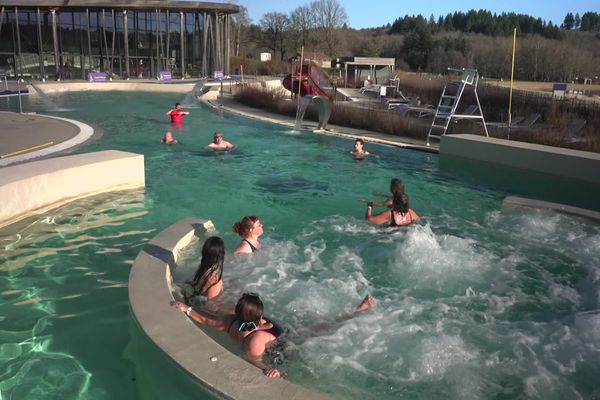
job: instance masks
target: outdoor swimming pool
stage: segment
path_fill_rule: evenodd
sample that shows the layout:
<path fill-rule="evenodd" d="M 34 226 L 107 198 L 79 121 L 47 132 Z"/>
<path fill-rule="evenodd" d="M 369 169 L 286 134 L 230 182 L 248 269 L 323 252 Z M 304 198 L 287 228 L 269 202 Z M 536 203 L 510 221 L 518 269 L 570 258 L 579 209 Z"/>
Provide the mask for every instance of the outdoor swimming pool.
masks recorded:
<path fill-rule="evenodd" d="M 113 193 L 79 201 L 0 231 L 0 392 L 2 398 L 82 398 L 87 399 L 148 398 L 198 398 L 199 388 L 174 367 L 140 334 L 129 314 L 126 285 L 131 264 L 146 241 L 184 216 L 210 217 L 229 249 L 239 243 L 230 226 L 244 215 L 257 214 L 265 224 L 264 249 L 252 257 L 228 256 L 225 267 L 226 297 L 235 298 L 243 289 L 261 293 L 269 314 L 284 321 L 302 335 L 309 326 L 351 310 L 367 292 L 379 299 L 375 310 L 332 327 L 304 341 L 291 339 L 281 367 L 289 379 L 342 399 L 589 398 L 600 395 L 596 377 L 600 371 L 600 227 L 592 222 L 549 212 L 524 209 L 501 210 L 501 199 L 508 194 L 538 195 L 553 201 L 570 201 L 577 205 L 597 204 L 599 188 L 540 175 L 451 161 L 440 164 L 436 155 L 366 144 L 377 157 L 355 162 L 349 155 L 351 140 L 296 132 L 195 107 L 182 130 L 175 133 L 180 145 L 166 147 L 158 142 L 169 125 L 164 114 L 180 95 L 137 93 L 72 93 L 53 98 L 60 107 L 69 110 L 56 115 L 78 119 L 103 129 L 104 137 L 79 151 L 118 149 L 145 154 L 146 192 Z M 387 191 L 391 177 L 403 178 L 413 207 L 423 218 L 422 224 L 395 231 L 369 226 L 363 220 L 365 205 L 356 201 L 376 191 Z M 217 129 L 239 149 L 219 156 L 202 149 Z M 42 103 L 25 106 L 48 114 Z"/>

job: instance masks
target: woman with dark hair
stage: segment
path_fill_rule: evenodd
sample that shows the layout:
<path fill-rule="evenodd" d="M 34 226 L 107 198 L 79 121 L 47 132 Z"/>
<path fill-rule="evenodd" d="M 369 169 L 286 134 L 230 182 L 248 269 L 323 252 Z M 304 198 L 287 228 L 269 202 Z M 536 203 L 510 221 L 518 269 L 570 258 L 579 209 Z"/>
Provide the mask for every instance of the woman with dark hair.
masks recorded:
<path fill-rule="evenodd" d="M 239 246 L 234 251 L 235 254 L 250 254 L 261 248 L 259 238 L 263 233 L 263 225 L 257 216 L 245 216 L 244 218 L 233 225 L 233 231 L 239 234 L 243 239 Z"/>
<path fill-rule="evenodd" d="M 208 300 L 212 300 L 219 296 L 223 289 L 223 283 L 222 278 L 225 248 L 224 241 L 219 237 L 214 236 L 208 238 L 205 242 L 202 249 L 202 258 L 199 266 L 193 278 L 189 283 L 190 287 L 184 294 L 186 304 L 193 297 L 200 295 L 206 296 Z"/>
<path fill-rule="evenodd" d="M 390 227 L 405 226 L 409 225 L 413 222 L 418 222 L 420 218 L 409 206 L 408 196 L 404 193 L 395 191 L 392 202 L 392 207 L 390 210 L 386 210 L 377 215 L 373 216 L 372 213 L 373 203 L 369 201 L 367 208 L 365 218 L 369 223 L 378 225 L 385 224 L 389 224 Z"/>
<path fill-rule="evenodd" d="M 390 189 L 391 195 L 385 194 L 386 193 L 376 192 L 372 194 L 375 196 L 386 197 L 386 201 L 376 202 L 372 202 L 372 206 L 386 206 L 391 207 L 393 202 L 393 197 L 395 193 L 405 193 L 405 189 L 404 184 L 402 180 L 397 178 L 392 178 L 390 184 Z"/>
<path fill-rule="evenodd" d="M 185 304 L 177 301 L 170 301 L 171 305 L 187 315 L 196 322 L 209 326 L 219 331 L 225 332 L 234 339 L 241 342 L 244 353 L 249 361 L 263 371 L 267 377 L 281 377 L 281 373 L 276 369 L 267 367 L 262 361 L 262 357 L 277 341 L 283 331 L 279 326 L 265 319 L 263 315 L 264 307 L 260 297 L 255 293 L 244 293 L 235 306 L 235 314 L 213 315 L 197 311 Z M 367 295 L 355 309 L 355 313 L 366 311 L 372 308 L 375 304 L 375 300 L 371 295 Z M 338 321 L 351 318 L 353 314 L 338 319 Z"/>

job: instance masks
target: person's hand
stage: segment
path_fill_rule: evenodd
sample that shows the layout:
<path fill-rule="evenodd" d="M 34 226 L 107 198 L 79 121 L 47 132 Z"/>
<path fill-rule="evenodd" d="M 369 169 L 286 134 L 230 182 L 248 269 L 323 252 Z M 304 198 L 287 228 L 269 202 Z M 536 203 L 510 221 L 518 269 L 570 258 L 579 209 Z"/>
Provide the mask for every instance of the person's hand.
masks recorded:
<path fill-rule="evenodd" d="M 278 378 L 282 377 L 281 373 L 276 369 L 275 368 L 272 368 L 268 369 L 262 370 L 267 377 L 272 378 Z"/>
<path fill-rule="evenodd" d="M 175 308 L 182 312 L 186 312 L 189 306 L 185 304 L 175 300 L 171 300 L 173 301 L 170 301 L 170 305 Z"/>

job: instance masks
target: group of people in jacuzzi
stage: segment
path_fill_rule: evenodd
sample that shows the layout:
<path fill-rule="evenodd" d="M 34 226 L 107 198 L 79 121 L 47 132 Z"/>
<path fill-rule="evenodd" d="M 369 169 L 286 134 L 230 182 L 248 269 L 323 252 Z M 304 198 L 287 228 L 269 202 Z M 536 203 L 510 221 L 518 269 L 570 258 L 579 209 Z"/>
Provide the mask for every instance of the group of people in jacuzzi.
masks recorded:
<path fill-rule="evenodd" d="M 238 300 L 233 313 L 211 313 L 205 310 L 196 309 L 189 305 L 189 299 L 199 296 L 205 296 L 208 301 L 216 299 L 223 291 L 223 268 L 225 253 L 225 243 L 220 237 L 214 236 L 207 239 L 203 245 L 201 262 L 191 281 L 187 283 L 189 289 L 184 295 L 186 302 L 172 301 L 171 305 L 179 310 L 195 321 L 227 334 L 242 345 L 243 351 L 248 360 L 263 371 L 267 377 L 281 377 L 280 370 L 268 367 L 261 358 L 278 340 L 283 331 L 278 325 L 264 317 L 264 306 L 258 294 L 254 293 L 244 293 Z M 383 202 L 368 202 L 366 217 L 367 221 L 374 224 L 389 224 L 389 226 L 406 226 L 421 219 L 408 205 L 408 198 L 404 192 L 404 183 L 399 179 L 393 178 L 390 185 L 391 196 L 379 193 L 374 194 L 387 197 Z M 263 224 L 257 216 L 247 216 L 233 225 L 233 231 L 239 234 L 243 239 L 233 252 L 236 254 L 251 254 L 262 248 L 259 239 L 263 232 Z M 375 305 L 375 300 L 369 293 L 355 309 L 355 314 L 369 310 Z M 384 206 L 390 208 L 377 215 L 372 215 L 373 206 Z M 353 314 L 340 317 L 337 321 L 352 318 Z"/>

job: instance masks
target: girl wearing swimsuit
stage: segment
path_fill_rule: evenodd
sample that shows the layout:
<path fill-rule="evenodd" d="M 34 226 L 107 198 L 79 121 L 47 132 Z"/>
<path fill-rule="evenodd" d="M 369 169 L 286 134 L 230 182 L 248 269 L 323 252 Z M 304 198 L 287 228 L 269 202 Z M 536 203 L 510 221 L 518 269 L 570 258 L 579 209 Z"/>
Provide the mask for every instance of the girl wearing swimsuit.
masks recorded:
<path fill-rule="evenodd" d="M 233 226 L 233 231 L 239 234 L 243 239 L 239 246 L 234 251 L 235 254 L 250 254 L 261 248 L 259 238 L 263 233 L 263 225 L 257 216 L 246 216 L 240 221 L 236 222 Z"/>
<path fill-rule="evenodd" d="M 268 349 L 276 343 L 281 333 L 281 329 L 263 317 L 264 306 L 258 295 L 254 293 L 244 293 L 237 303 L 234 314 L 219 315 L 211 315 L 195 310 L 183 303 L 176 301 L 169 302 L 172 306 L 187 314 L 190 318 L 199 323 L 227 333 L 232 338 L 241 343 L 246 357 L 251 363 L 261 369 L 267 377 L 281 377 L 281 373 L 276 369 L 270 368 L 262 362 L 262 357 Z M 372 308 L 375 304 L 375 300 L 371 295 L 367 295 L 355 309 L 355 313 L 366 311 Z M 337 319 L 339 320 L 351 318 L 354 314 Z"/>
<path fill-rule="evenodd" d="M 219 296 L 223 289 L 223 283 L 222 278 L 225 248 L 223 240 L 219 237 L 214 236 L 207 239 L 204 244 L 202 250 L 202 258 L 199 266 L 192 280 L 188 282 L 190 286 L 184 295 L 187 304 L 191 298 L 200 295 L 206 296 L 208 300 L 212 300 Z"/>
<path fill-rule="evenodd" d="M 395 192 L 393 197 L 391 210 L 386 210 L 377 215 L 372 215 L 373 202 L 368 203 L 365 218 L 369 223 L 378 225 L 387 224 L 391 227 L 406 226 L 421 219 L 413 210 L 409 208 L 409 202 L 408 197 L 405 193 Z"/>

